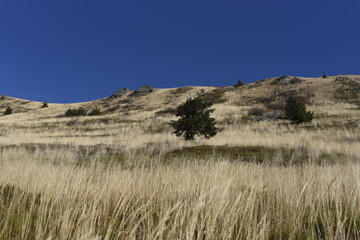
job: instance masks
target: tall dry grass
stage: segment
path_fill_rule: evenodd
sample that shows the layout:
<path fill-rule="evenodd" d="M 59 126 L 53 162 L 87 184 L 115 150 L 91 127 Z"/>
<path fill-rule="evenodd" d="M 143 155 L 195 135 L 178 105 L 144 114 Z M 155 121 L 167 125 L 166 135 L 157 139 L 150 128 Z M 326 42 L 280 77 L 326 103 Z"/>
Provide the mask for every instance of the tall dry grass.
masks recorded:
<path fill-rule="evenodd" d="M 310 109 L 319 114 L 313 123 L 296 127 L 285 122 L 267 122 L 257 123 L 244 120 L 247 108 L 220 105 L 214 113 L 221 130 L 217 136 L 209 140 L 200 139 L 195 142 L 185 142 L 172 135 L 168 123 L 173 117 L 149 117 L 151 111 L 143 115 L 139 112 L 129 116 L 108 115 L 95 117 L 67 118 L 54 116 L 56 109 L 49 109 L 54 112 L 46 114 L 46 109 L 33 114 L 21 113 L 0 118 L 0 239 L 200 239 L 360 239 L 359 148 L 359 127 L 360 111 L 350 109 L 354 106 L 314 106 Z M 203 144 L 214 146 L 260 146 L 275 149 L 301 149 L 309 159 L 301 165 L 281 165 L 271 156 L 264 156 L 264 164 L 248 163 L 216 155 L 209 155 L 207 159 L 179 157 L 168 160 L 165 154 L 174 150 Z M 316 165 L 314 161 L 325 153 L 337 164 Z M 233 120 L 229 125 L 223 118 L 227 113 L 231 113 Z"/>
<path fill-rule="evenodd" d="M 126 159 L 129 164 L 117 164 L 115 159 L 110 159 L 111 165 L 101 161 L 101 153 L 95 153 L 80 164 L 81 159 L 76 151 L 64 152 L 64 149 L 46 151 L 35 149 L 8 148 L 3 150 L 0 157 L 0 227 L 0 239 L 161 239 L 359 239 L 360 217 L 360 167 L 357 163 L 349 162 L 345 164 L 324 166 L 310 165 L 284 167 L 236 162 L 231 163 L 225 159 L 209 159 L 204 162 L 193 161 L 184 163 L 162 164 L 161 159 L 150 159 L 145 156 L 137 156 L 137 159 Z"/>

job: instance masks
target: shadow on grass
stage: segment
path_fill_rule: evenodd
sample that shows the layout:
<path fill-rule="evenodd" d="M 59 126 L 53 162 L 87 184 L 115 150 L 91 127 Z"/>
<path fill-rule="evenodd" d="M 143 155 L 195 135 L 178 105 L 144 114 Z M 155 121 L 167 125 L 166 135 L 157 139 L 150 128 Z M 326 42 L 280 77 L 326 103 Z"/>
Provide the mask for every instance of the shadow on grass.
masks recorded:
<path fill-rule="evenodd" d="M 171 162 L 177 159 L 189 159 L 187 160 L 196 159 L 225 159 L 231 161 L 235 161 L 250 162 L 260 164 L 273 164 L 285 166 L 292 165 L 300 165 L 312 163 L 313 164 L 334 164 L 338 162 L 338 160 L 346 158 L 345 156 L 340 154 L 333 155 L 325 154 L 315 157 L 310 155 L 306 149 L 302 148 L 294 149 L 274 148 L 259 146 L 236 146 L 232 147 L 228 146 L 213 146 L 203 145 L 201 146 L 187 147 L 171 151 L 165 154 L 164 159 L 167 162 Z"/>

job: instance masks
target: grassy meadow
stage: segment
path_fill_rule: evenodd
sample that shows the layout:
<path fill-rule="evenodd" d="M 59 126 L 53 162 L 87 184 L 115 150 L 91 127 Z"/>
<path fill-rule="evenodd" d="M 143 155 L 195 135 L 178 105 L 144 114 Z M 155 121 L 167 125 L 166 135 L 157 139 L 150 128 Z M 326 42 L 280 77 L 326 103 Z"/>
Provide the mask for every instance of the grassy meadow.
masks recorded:
<path fill-rule="evenodd" d="M 31 113 L 19 113 L 0 117 L 0 239 L 79 239 L 83 240 L 108 239 L 170 239 L 209 240 L 242 239 L 360 239 L 360 133 L 359 128 L 360 110 L 351 104 L 336 104 L 314 105 L 309 108 L 316 113 L 313 123 L 295 126 L 284 120 L 272 122 L 255 122 L 248 119 L 247 114 L 248 107 L 219 103 L 213 115 L 218 121 L 219 133 L 212 140 L 199 139 L 193 142 L 186 142 L 174 137 L 169 123 L 174 117 L 170 115 L 155 116 L 151 111 L 122 115 L 116 113 L 97 116 L 68 118 L 58 115 L 64 112 L 69 106 L 52 104 L 48 109 L 39 109 Z"/>

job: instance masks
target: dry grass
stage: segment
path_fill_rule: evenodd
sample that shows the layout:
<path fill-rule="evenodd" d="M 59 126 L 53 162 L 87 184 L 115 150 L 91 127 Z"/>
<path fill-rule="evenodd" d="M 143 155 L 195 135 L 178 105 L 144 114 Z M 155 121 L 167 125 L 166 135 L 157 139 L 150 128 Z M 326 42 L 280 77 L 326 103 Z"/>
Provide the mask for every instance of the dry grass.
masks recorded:
<path fill-rule="evenodd" d="M 214 117 L 218 120 L 219 134 L 210 140 L 199 139 L 195 142 L 185 142 L 172 135 L 169 123 L 175 117 L 170 115 L 154 116 L 160 105 L 175 107 L 175 102 L 185 101 L 187 95 L 178 96 L 170 89 L 159 89 L 153 93 L 159 100 L 148 104 L 150 96 L 144 96 L 134 100 L 144 108 L 126 114 L 118 111 L 105 115 L 89 117 L 68 118 L 61 116 L 68 108 L 86 106 L 91 103 L 67 104 L 49 104 L 49 108 L 39 109 L 40 103 L 20 104 L 14 115 L 0 116 L 0 239 L 150 239 L 202 239 L 360 239 L 360 138 L 360 113 L 357 106 L 343 103 L 325 102 L 313 104 L 309 109 L 316 113 L 314 121 L 310 124 L 295 126 L 283 121 L 258 123 L 246 120 L 248 109 L 254 106 L 240 106 L 232 104 L 240 99 L 234 97 L 241 92 L 257 97 L 257 87 L 250 87 L 246 93 L 243 88 L 223 93 L 228 102 L 215 105 Z M 186 89 L 185 94 L 195 94 L 201 88 Z M 333 79 L 320 80 L 317 86 Z M 332 91 L 330 87 L 324 92 L 324 96 Z M 257 84 L 267 87 L 268 81 Z M 209 93 L 215 88 L 205 88 Z M 304 79 L 309 82 L 315 79 Z"/>
<path fill-rule="evenodd" d="M 323 166 L 310 165 L 283 167 L 268 165 L 247 164 L 239 162 L 229 163 L 226 158 L 220 159 L 209 159 L 204 162 L 190 162 L 167 165 L 161 164 L 161 159 L 141 157 L 126 159 L 124 164 L 116 164 L 115 159 L 108 159 L 113 164 L 106 164 L 100 161 L 101 157 L 100 152 L 88 158 L 86 164 L 79 164 L 79 156 L 74 152 L 62 149 L 47 151 L 29 151 L 17 147 L 2 150 L 0 183 L 1 187 L 0 223 L 1 227 L 0 239 L 355 239 L 359 239 L 360 201 L 359 191 L 360 167 L 357 163 Z"/>

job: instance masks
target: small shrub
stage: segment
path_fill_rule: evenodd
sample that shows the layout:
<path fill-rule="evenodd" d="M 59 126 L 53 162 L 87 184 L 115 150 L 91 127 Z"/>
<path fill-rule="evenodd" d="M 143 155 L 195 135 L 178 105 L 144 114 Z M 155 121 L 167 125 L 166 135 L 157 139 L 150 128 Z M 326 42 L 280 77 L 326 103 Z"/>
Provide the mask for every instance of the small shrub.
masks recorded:
<path fill-rule="evenodd" d="M 47 108 L 48 106 L 48 105 L 46 101 L 42 104 L 41 108 Z"/>
<path fill-rule="evenodd" d="M 255 107 L 248 110 L 248 115 L 258 116 L 262 116 L 264 114 L 265 110 L 263 108 L 257 107 Z"/>
<path fill-rule="evenodd" d="M 6 99 L 5 95 L 2 95 L 0 98 L 0 100 L 5 100 Z"/>
<path fill-rule="evenodd" d="M 323 78 L 328 78 L 328 77 L 324 71 L 322 77 Z"/>
<path fill-rule="evenodd" d="M 305 103 L 302 101 L 292 96 L 289 96 L 286 102 L 286 105 L 285 112 L 287 119 L 293 121 L 291 122 L 296 124 L 310 122 L 313 118 L 313 112 L 306 111 Z"/>
<path fill-rule="evenodd" d="M 69 109 L 65 112 L 65 116 L 69 117 L 76 116 L 84 116 L 86 115 L 86 111 L 81 107 L 77 109 Z"/>
<path fill-rule="evenodd" d="M 232 86 L 236 88 L 239 87 L 244 86 L 245 85 L 239 78 L 237 82 L 235 85 Z"/>
<path fill-rule="evenodd" d="M 9 115 L 13 113 L 13 111 L 11 107 L 10 106 L 8 107 L 7 108 L 4 113 L 4 115 Z"/>
<path fill-rule="evenodd" d="M 92 109 L 88 114 L 88 116 L 94 116 L 101 115 L 101 113 L 100 108 L 96 107 Z"/>

